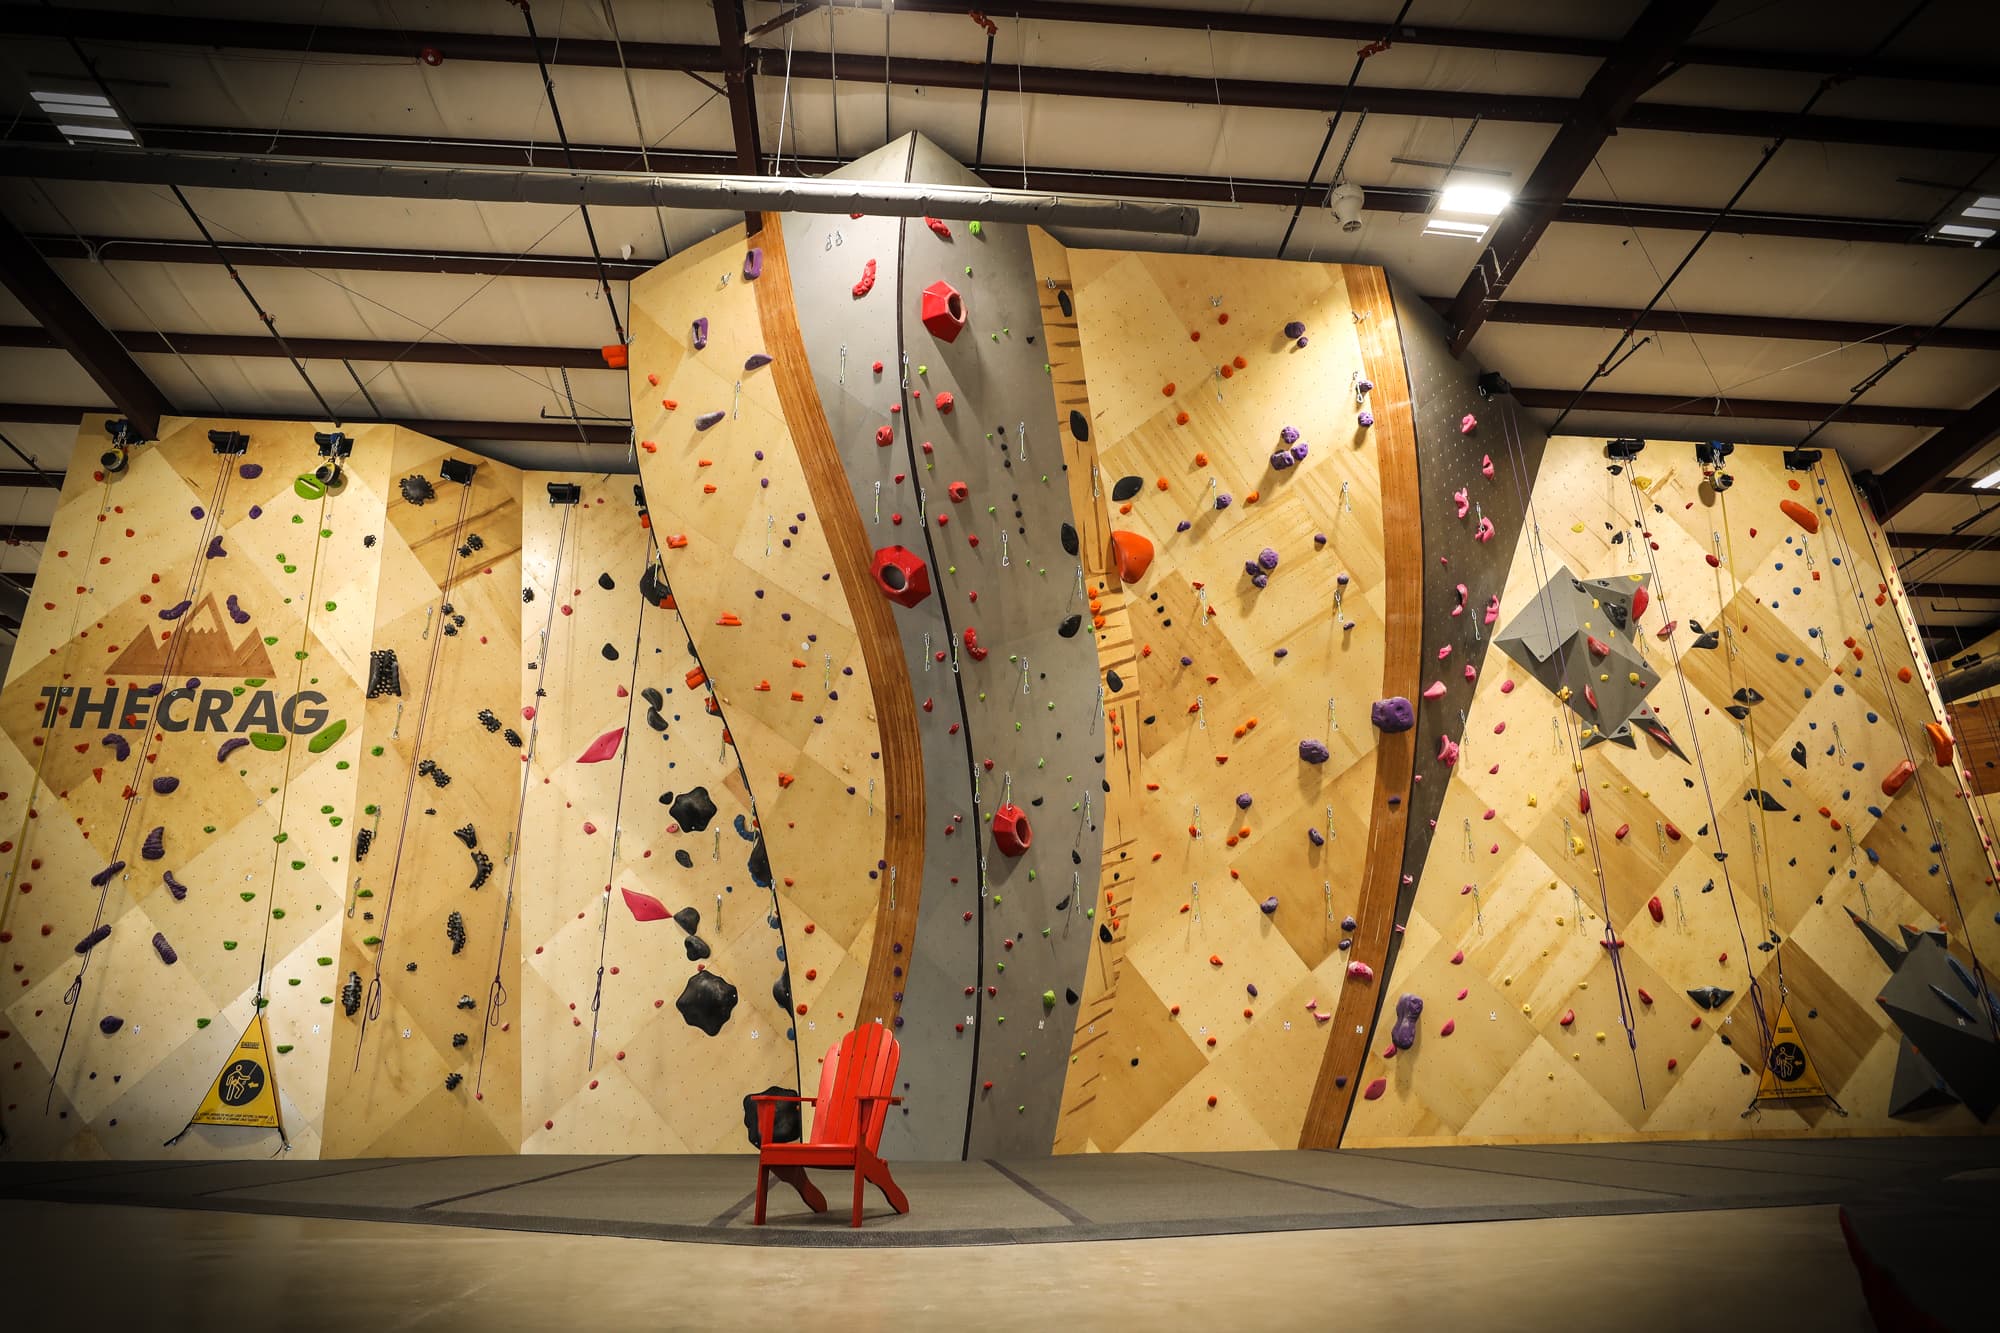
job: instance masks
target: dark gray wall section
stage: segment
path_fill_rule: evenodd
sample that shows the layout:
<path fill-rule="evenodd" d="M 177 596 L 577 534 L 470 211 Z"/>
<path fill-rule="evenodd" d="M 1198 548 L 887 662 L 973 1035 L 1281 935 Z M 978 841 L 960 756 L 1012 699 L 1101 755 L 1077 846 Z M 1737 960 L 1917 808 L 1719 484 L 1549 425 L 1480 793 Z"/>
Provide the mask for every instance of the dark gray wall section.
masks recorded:
<path fill-rule="evenodd" d="M 1448 692 L 1438 701 L 1417 700 L 1416 772 L 1425 780 L 1411 785 L 1409 820 L 1395 920 L 1399 927 L 1406 924 L 1452 772 L 1436 759 L 1440 733 L 1464 742 L 1462 713 L 1469 712 L 1475 683 L 1463 679 L 1465 663 L 1483 672 L 1496 629 L 1481 622 L 1488 599 L 1504 590 L 1547 439 L 1546 432 L 1522 415 L 1510 398 L 1485 399 L 1475 385 L 1483 369 L 1469 356 L 1453 359 L 1443 319 L 1402 281 L 1390 282 L 1409 381 L 1416 429 L 1424 567 L 1421 686 L 1442 678 Z M 1463 488 L 1477 507 L 1465 520 L 1458 519 L 1453 493 Z M 1496 535 L 1484 544 L 1473 537 L 1479 515 L 1492 519 Z M 1394 932 L 1382 976 L 1390 976 L 1403 934 Z M 1453 617 L 1459 582 L 1470 589 L 1465 615 Z M 1465 748 L 1461 763 L 1481 762 L 1477 737 Z M 1473 433 L 1463 434 L 1460 422 L 1470 413 L 1478 422 Z M 1495 474 L 1490 480 L 1481 471 L 1482 459 L 1491 456 Z M 1446 664 L 1438 663 L 1438 650 L 1449 643 L 1453 651 Z M 1458 837 L 1454 830 L 1439 829 L 1437 836 Z"/>
<path fill-rule="evenodd" d="M 1013 801 L 1027 812 L 1035 838 L 1019 859 L 1000 855 L 982 824 L 986 889 L 979 970 L 972 975 L 922 976 L 927 990 L 910 992 L 910 1027 L 963 1014 L 965 984 L 976 984 L 979 1024 L 967 1151 L 972 1159 L 1045 1155 L 1052 1147 L 1077 1017 L 1065 994 L 1080 984 L 1095 923 L 1083 915 L 1093 903 L 1101 848 L 1104 736 L 1097 699 L 1098 663 L 1090 633 L 1064 638 L 1056 631 L 1066 615 L 1089 612 L 1077 588 L 1078 561 L 1061 547 L 1061 526 L 1074 521 L 1050 381 L 1029 235 L 1025 226 L 984 223 L 976 237 L 962 220 L 948 223 L 949 240 L 914 218 L 906 221 L 902 295 L 905 339 L 912 363 L 928 367 L 911 427 L 935 444 L 931 532 L 943 566 L 941 588 L 955 633 L 974 626 L 987 660 L 962 660 L 983 820 L 999 808 L 1010 773 Z M 941 279 L 960 291 L 968 324 L 954 343 L 935 338 L 919 320 L 923 288 Z M 912 166 L 914 180 L 978 186 L 978 180 L 931 142 L 918 136 Z M 964 932 L 969 899 L 955 893 L 955 912 L 920 923 L 920 953 L 957 955 L 921 933 L 933 921 L 946 933 Z M 943 493 L 954 480 L 969 487 L 967 502 L 952 506 Z M 955 395 L 955 412 L 942 416 L 933 406 L 939 391 Z M 948 510 L 951 523 L 940 529 L 934 517 Z"/>
<path fill-rule="evenodd" d="M 933 508 L 945 504 L 942 486 L 911 467 L 900 415 L 889 412 L 901 399 L 898 318 L 900 219 L 786 213 L 783 228 L 797 314 L 815 383 L 872 547 L 903 544 L 932 565 L 933 595 L 914 608 L 893 610 L 913 689 L 933 707 L 918 710 L 927 799 L 924 865 L 896 867 L 899 885 L 921 890 L 915 942 L 904 954 L 899 1091 L 907 1101 L 887 1122 L 881 1149 L 891 1159 L 958 1159 L 963 1151 L 975 1032 L 953 1029 L 974 1007 L 964 992 L 978 972 L 976 923 L 964 923 L 962 914 L 976 902 L 979 848 L 968 765 L 965 720 L 949 661 L 938 663 L 934 653 L 951 649 L 942 599 L 950 595 L 926 546 L 926 526 L 916 487 L 924 484 Z M 912 142 L 903 138 L 839 171 L 843 178 L 905 180 Z M 852 290 L 870 258 L 876 262 L 876 285 L 858 299 Z M 895 428 L 888 447 L 876 444 L 876 429 L 885 423 Z M 911 365 L 912 405 L 922 388 Z M 955 818 L 962 821 L 956 834 L 944 834 Z M 821 1034 L 821 1045 L 830 1045 L 836 1034 Z M 878 522 L 875 486 L 882 484 Z"/>

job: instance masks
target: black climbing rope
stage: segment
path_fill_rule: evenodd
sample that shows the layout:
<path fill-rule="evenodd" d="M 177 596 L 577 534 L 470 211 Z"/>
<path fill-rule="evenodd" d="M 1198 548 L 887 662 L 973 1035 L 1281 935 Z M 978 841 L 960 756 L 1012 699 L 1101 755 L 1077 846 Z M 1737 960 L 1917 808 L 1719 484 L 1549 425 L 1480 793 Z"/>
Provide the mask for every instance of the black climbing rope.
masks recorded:
<path fill-rule="evenodd" d="M 602 1000 L 611 913 L 611 891 L 615 879 L 622 838 L 622 818 L 623 798 L 632 747 L 631 727 L 634 707 L 638 697 L 637 679 L 647 600 L 642 595 L 635 624 L 631 654 L 632 662 L 626 690 L 627 706 L 621 739 L 618 779 L 614 800 L 612 834 L 605 885 L 601 898 L 599 956 L 591 1005 L 592 1020 L 586 1070 L 594 1069 L 595 1049 L 599 1033 L 599 1016 Z"/>

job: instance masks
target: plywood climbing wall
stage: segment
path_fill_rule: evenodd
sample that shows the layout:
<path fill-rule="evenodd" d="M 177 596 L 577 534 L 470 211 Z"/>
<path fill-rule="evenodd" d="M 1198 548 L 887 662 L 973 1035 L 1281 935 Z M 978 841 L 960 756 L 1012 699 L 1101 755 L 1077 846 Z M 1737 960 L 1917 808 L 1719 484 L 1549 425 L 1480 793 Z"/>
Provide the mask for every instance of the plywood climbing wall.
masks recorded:
<path fill-rule="evenodd" d="M 1296 1147 L 1339 995 L 1376 802 L 1377 736 L 1367 719 L 1384 681 L 1384 520 L 1375 436 L 1359 422 L 1363 365 L 1345 272 L 1337 266 L 1072 250 L 1041 244 L 1053 382 L 1097 514 L 1088 520 L 1098 641 L 1115 748 L 1095 926 L 1056 1151 Z M 1114 530 L 1139 535 L 1155 551 L 1149 570 L 1122 582 L 1106 547 Z"/>
<path fill-rule="evenodd" d="M 1889 1116 L 1900 1036 L 1875 999 L 1890 973 L 1852 917 L 1895 937 L 1898 925 L 1943 929 L 1960 959 L 1994 958 L 2000 936 L 1986 909 L 1993 871 L 1952 767 L 1938 765 L 1923 726 L 1938 716 L 1875 531 L 1834 458 L 1788 471 L 1781 450 L 1741 447 L 1721 466 L 1734 483 L 1718 490 L 1689 445 L 1655 441 L 1634 459 L 1607 458 L 1604 440 L 1550 440 L 1500 602 L 1495 649 L 1471 697 L 1458 760 L 1421 876 L 1344 1144 L 1971 1131 L 1977 1122 L 1960 1107 Z M 1761 1024 L 1776 1023 L 1781 1005 L 1842 1115 L 1820 1098 L 1750 1108 L 1765 1064 Z M 1882 786 L 1908 760 L 1915 772 L 1892 796 Z M 1535 661 L 1569 688 L 1566 700 L 1536 675 Z"/>
<path fill-rule="evenodd" d="M 807 1085 L 817 1086 L 818 1059 L 856 1021 L 879 907 L 887 905 L 886 849 L 891 815 L 877 720 L 883 705 L 856 629 L 849 580 L 836 574 L 859 547 L 856 517 L 828 516 L 821 500 L 839 474 L 826 441 L 801 438 L 816 410 L 801 353 L 767 342 L 757 283 L 744 274 L 752 243 L 738 226 L 679 254 L 633 286 L 633 406 L 641 472 L 668 581 L 740 758 L 744 785 L 755 802 L 777 891 L 795 1028 Z M 711 968 L 736 988 L 740 1004 L 712 1039 L 735 1049 L 739 1026 L 760 1031 L 758 1041 L 791 1040 L 790 1029 L 763 1030 L 758 1006 L 769 999 L 769 964 L 745 945 L 746 977 Z M 768 1086 L 763 1073 L 744 1070 L 712 1095 L 717 1106 Z M 725 928 L 734 930 L 751 914 L 737 909 Z M 797 375 L 788 393 L 779 375 Z"/>
<path fill-rule="evenodd" d="M 399 429 L 393 441 L 371 649 L 394 654 L 396 680 L 366 703 L 356 839 L 354 862 L 342 900 L 326 1154 L 364 1156 L 513 1152 L 520 1143 L 519 943 L 505 890 L 524 748 L 508 729 L 520 727 L 522 473 Z"/>
<path fill-rule="evenodd" d="M 11 986 L 0 1022 L 0 1107 L 11 1148 L 29 1157 L 269 1155 L 279 1144 L 271 1131 L 203 1126 L 163 1149 L 194 1113 L 263 995 L 284 1124 L 296 1152 L 320 1152 L 342 900 L 355 807 L 364 690 L 393 430 L 360 428 L 345 486 L 326 496 L 302 494 L 296 481 L 319 461 L 310 426 L 174 418 L 116 474 L 82 465 L 70 470 L 0 709 L 0 815 L 9 875 L 0 904 L 0 962 Z M 101 417 L 83 423 L 77 457 L 94 459 L 107 445 Z M 245 434 L 240 452 L 219 453 L 210 432 Z"/>
<path fill-rule="evenodd" d="M 785 969 L 781 913 L 758 851 L 758 818 L 730 736 L 672 596 L 662 596 L 653 541 L 630 476 L 576 478 L 531 472 L 526 484 L 524 584 L 536 597 L 524 609 L 524 697 L 535 711 L 517 894 L 522 930 L 523 1151 L 594 1152 L 749 1152 L 741 1102 L 744 1092 L 797 1088 L 798 1070 L 789 1010 L 780 985 Z M 689 995 L 697 1018 L 714 1012 L 702 996 L 709 971 L 729 979 L 738 997 L 714 1037 L 687 1020 L 680 1004 Z M 578 503 L 558 506 L 544 499 L 550 482 L 580 486 Z"/>

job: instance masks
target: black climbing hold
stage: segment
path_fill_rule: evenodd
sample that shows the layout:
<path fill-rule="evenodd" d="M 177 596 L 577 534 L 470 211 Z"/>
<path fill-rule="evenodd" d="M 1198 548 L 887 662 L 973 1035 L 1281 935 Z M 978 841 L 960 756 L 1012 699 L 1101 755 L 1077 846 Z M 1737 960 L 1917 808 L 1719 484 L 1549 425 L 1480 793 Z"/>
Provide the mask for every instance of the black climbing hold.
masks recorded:
<path fill-rule="evenodd" d="M 357 830 L 354 857 L 357 864 L 365 859 L 375 836 L 375 830 L 367 828 Z"/>
<path fill-rule="evenodd" d="M 497 716 L 489 709 L 481 709 L 475 718 L 489 734 L 496 733 L 500 730 L 501 724 Z"/>
<path fill-rule="evenodd" d="M 1107 923 L 1100 923 L 1098 933 L 1101 942 L 1108 944 L 1112 942 L 1114 938 L 1113 933 L 1110 927 Z"/>
<path fill-rule="evenodd" d="M 775 1104 L 772 1131 L 773 1142 L 797 1142 L 802 1136 L 801 1103 L 781 1101 Z M 773 1085 L 759 1094 L 746 1094 L 743 1099 L 744 1121 L 749 1142 L 754 1147 L 760 1147 L 758 1105 L 754 1098 L 758 1096 L 778 1096 L 793 1097 L 797 1095 L 796 1089 Z"/>
<path fill-rule="evenodd" d="M 107 1036 L 114 1034 L 121 1029 L 124 1024 L 124 1018 L 114 1015 L 108 1015 L 100 1019 L 99 1026 L 102 1033 Z"/>
<path fill-rule="evenodd" d="M 1746 719 L 1749 715 L 1749 707 L 1739 704 L 1725 705 L 1725 711 L 1734 718 L 1740 721 Z"/>
<path fill-rule="evenodd" d="M 1143 485 L 1142 479 L 1135 475 L 1127 475 L 1119 479 L 1114 485 L 1111 498 L 1116 502 L 1131 500 L 1139 494 Z"/>
<path fill-rule="evenodd" d="M 1799 741 L 1794 744 L 1790 753 L 1793 761 L 1803 768 L 1807 765 L 1807 753 L 1803 742 Z"/>
<path fill-rule="evenodd" d="M 641 577 L 639 585 L 641 595 L 647 603 L 656 607 L 664 607 L 672 596 L 670 585 L 667 583 L 663 569 L 656 563 L 648 565 Z"/>
<path fill-rule="evenodd" d="M 601 573 L 597 582 L 599 587 L 605 590 L 613 590 L 616 586 L 615 582 L 608 572 Z"/>
<path fill-rule="evenodd" d="M 449 913 L 446 924 L 446 933 L 452 944 L 452 953 L 456 955 L 462 952 L 467 942 L 467 935 L 462 914 L 455 910 Z"/>
<path fill-rule="evenodd" d="M 1713 649 L 1719 646 L 1719 635 L 1713 631 L 1699 634 L 1692 644 L 1694 648 Z"/>
<path fill-rule="evenodd" d="M 1066 638 L 1072 638 L 1078 633 L 1081 626 L 1082 618 L 1080 613 L 1066 616 L 1058 627 L 1059 636 Z"/>
<path fill-rule="evenodd" d="M 1058 290 L 1057 295 L 1059 309 L 1065 318 L 1074 318 L 1074 310 L 1071 298 L 1068 292 L 1063 290 Z"/>
<path fill-rule="evenodd" d="M 793 1001 L 788 967 L 773 984 L 771 993 L 779 1008 L 789 1014 Z"/>
<path fill-rule="evenodd" d="M 712 1037 L 717 1036 L 732 1014 L 738 999 L 737 989 L 713 971 L 699 971 L 690 977 L 676 1003 L 676 1007 L 686 1023 Z"/>
<path fill-rule="evenodd" d="M 453 831 L 453 836 L 459 840 L 469 849 L 476 849 L 478 845 L 478 839 L 474 824 L 469 823 Z"/>
<path fill-rule="evenodd" d="M 1072 524 L 1065 522 L 1061 524 L 1061 543 L 1065 552 L 1072 556 L 1077 556 L 1080 552 L 1080 543 L 1077 531 Z"/>
<path fill-rule="evenodd" d="M 716 814 L 716 807 L 704 786 L 697 786 L 673 799 L 670 804 L 670 814 L 685 832 L 699 832 L 706 829 Z"/>
<path fill-rule="evenodd" d="M 747 862 L 748 872 L 756 885 L 761 888 L 771 888 L 774 883 L 767 850 L 762 833 L 758 832 Z"/>
<path fill-rule="evenodd" d="M 1066 911 L 1070 903 L 1070 896 L 1066 895 L 1056 903 L 1053 910 L 1059 913 Z"/>
<path fill-rule="evenodd" d="M 664 707 L 664 699 L 660 690 L 656 687 L 647 686 L 640 691 L 640 698 L 655 710 Z"/>
<path fill-rule="evenodd" d="M 1757 788 L 1750 788 L 1743 799 L 1760 803 L 1762 809 L 1767 812 L 1784 812 L 1786 808 L 1767 792 Z"/>
<path fill-rule="evenodd" d="M 1693 1001 L 1705 1010 L 1716 1010 L 1735 993 L 1731 990 L 1711 985 L 1706 987 L 1691 989 L 1686 992 Z"/>
<path fill-rule="evenodd" d="M 1748 705 L 1754 705 L 1764 701 L 1764 697 L 1753 688 L 1746 686 L 1735 691 L 1733 697 L 1737 702 Z"/>
<path fill-rule="evenodd" d="M 690 935 L 683 941 L 688 962 L 698 962 L 708 958 L 713 954 L 710 946 L 698 936 Z"/>
<path fill-rule="evenodd" d="M 454 1091 L 463 1083 L 463 1077 L 461 1073 L 455 1071 L 448 1073 L 444 1081 L 444 1085 L 447 1091 Z"/>
<path fill-rule="evenodd" d="M 1080 411 L 1073 409 L 1070 414 L 1069 423 L 1073 437 L 1080 443 L 1087 442 L 1090 438 L 1088 421 Z"/>
<path fill-rule="evenodd" d="M 341 995 L 343 1008 L 346 1015 L 352 1017 L 358 1012 L 362 997 L 362 983 L 358 971 L 351 971 L 347 982 L 343 985 Z"/>
<path fill-rule="evenodd" d="M 1122 677 L 1114 670 L 1107 669 L 1105 677 L 1106 684 L 1110 693 L 1116 693 L 1122 689 L 1123 684 Z"/>
<path fill-rule="evenodd" d="M 684 931 L 691 935 L 698 931 L 701 920 L 699 910 L 689 906 L 681 909 L 674 914 L 673 919 Z"/>
<path fill-rule="evenodd" d="M 533 588 L 523 587 L 521 596 L 524 604 L 532 603 L 534 597 Z"/>
<path fill-rule="evenodd" d="M 492 873 L 493 863 L 488 854 L 478 849 L 473 849 L 470 854 L 474 868 L 474 875 L 468 886 L 469 889 L 478 890 L 486 883 Z"/>
<path fill-rule="evenodd" d="M 1071 1005 L 1079 1004 L 1080 996 L 1072 987 L 1065 991 L 1065 1001 Z"/>
<path fill-rule="evenodd" d="M 607 641 L 602 646 L 600 650 L 602 657 L 608 661 L 617 661 L 621 658 L 618 649 Z"/>
<path fill-rule="evenodd" d="M 463 1010 L 471 1010 L 477 1007 L 475 1001 L 468 995 L 462 995 L 456 1003 L 457 1008 Z"/>
<path fill-rule="evenodd" d="M 400 481 L 400 491 L 404 500 L 414 506 L 421 506 L 435 498 L 435 490 L 429 481 L 420 475 L 412 475 Z"/>
<path fill-rule="evenodd" d="M 371 650 L 366 696 L 370 699 L 387 695 L 402 696 L 399 664 L 394 649 Z"/>
<path fill-rule="evenodd" d="M 674 853 L 675 862 L 685 869 L 692 869 L 693 863 L 691 855 L 684 849 L 677 849 Z"/>
<path fill-rule="evenodd" d="M 503 734 L 503 739 L 512 747 L 518 749 L 523 745 L 523 741 L 518 732 L 511 728 L 507 728 Z"/>

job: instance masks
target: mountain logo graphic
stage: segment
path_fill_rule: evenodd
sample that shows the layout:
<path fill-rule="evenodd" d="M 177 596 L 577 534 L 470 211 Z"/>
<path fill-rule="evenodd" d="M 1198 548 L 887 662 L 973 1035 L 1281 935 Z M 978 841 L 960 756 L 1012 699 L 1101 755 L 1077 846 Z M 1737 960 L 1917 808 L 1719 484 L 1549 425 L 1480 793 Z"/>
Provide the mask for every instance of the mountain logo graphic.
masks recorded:
<path fill-rule="evenodd" d="M 238 678 L 268 678 L 275 674 L 273 665 L 254 627 L 239 644 L 232 639 L 230 622 L 211 593 L 167 631 L 171 639 L 150 628 L 123 651 L 110 666 L 111 674 L 156 678 L 166 670 L 168 650 L 178 641 L 173 663 L 175 676 Z"/>

